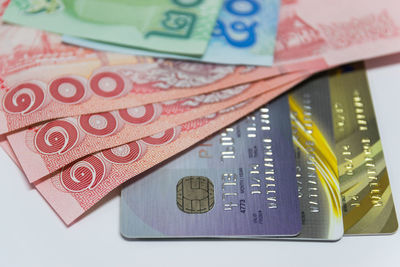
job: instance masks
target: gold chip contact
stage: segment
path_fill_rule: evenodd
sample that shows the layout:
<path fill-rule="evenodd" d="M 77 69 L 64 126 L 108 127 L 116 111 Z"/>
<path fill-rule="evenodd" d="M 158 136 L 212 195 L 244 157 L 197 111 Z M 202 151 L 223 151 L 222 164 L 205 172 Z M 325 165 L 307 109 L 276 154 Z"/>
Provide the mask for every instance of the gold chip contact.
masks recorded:
<path fill-rule="evenodd" d="M 179 180 L 177 184 L 176 191 L 176 199 L 178 208 L 182 211 L 186 213 L 193 214 L 198 214 L 205 213 L 209 211 L 213 208 L 214 204 L 214 186 L 210 179 L 206 177 L 202 176 L 186 176 Z"/>

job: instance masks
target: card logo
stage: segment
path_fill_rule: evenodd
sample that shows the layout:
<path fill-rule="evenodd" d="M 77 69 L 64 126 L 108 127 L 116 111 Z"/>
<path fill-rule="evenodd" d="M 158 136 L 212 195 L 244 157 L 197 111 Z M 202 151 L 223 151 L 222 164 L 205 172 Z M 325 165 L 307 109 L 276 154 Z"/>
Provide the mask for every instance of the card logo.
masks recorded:
<path fill-rule="evenodd" d="M 209 211 L 213 208 L 214 204 L 214 186 L 210 179 L 206 177 L 202 176 L 186 176 L 179 180 L 177 184 L 176 191 L 176 200 L 178 208 L 182 211 L 189 214 L 198 214 L 205 213 Z"/>

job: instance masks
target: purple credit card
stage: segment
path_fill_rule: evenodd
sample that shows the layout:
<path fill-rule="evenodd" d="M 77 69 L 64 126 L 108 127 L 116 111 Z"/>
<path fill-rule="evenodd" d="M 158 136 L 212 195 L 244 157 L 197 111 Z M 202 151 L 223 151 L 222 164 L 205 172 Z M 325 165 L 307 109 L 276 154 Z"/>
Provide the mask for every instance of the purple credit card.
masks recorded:
<path fill-rule="evenodd" d="M 223 131 L 172 159 L 123 189 L 121 203 L 121 234 L 127 238 L 169 238 L 192 237 L 256 237 L 296 236 L 301 229 L 301 222 L 296 175 L 296 168 L 287 96 L 283 96 L 227 128 Z"/>

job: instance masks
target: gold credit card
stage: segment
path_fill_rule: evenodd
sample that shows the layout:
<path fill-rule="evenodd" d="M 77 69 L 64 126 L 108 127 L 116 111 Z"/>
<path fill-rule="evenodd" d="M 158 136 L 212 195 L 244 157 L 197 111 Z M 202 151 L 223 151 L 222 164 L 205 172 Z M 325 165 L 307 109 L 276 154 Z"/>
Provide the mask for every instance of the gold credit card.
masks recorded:
<path fill-rule="evenodd" d="M 329 82 L 334 129 L 335 149 L 338 164 L 340 191 L 341 189 L 343 219 L 345 235 L 391 234 L 399 228 L 382 148 L 365 70 L 363 64 L 358 63 L 333 70 L 330 74 Z"/>

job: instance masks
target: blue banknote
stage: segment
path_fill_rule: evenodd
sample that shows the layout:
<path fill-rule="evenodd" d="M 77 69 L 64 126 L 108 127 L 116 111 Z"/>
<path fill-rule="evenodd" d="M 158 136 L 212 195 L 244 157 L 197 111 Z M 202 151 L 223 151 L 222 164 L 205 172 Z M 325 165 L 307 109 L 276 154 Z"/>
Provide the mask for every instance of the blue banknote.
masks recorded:
<path fill-rule="evenodd" d="M 170 238 L 193 237 L 259 237 L 294 236 L 298 234 L 301 228 L 301 221 L 296 174 L 296 168 L 287 96 L 284 96 L 227 128 L 223 131 L 166 163 L 123 189 L 121 201 L 121 234 L 128 238 Z"/>
<path fill-rule="evenodd" d="M 273 57 L 279 14 L 280 0 L 225 0 L 217 21 L 206 51 L 202 57 L 194 57 L 182 56 L 174 54 L 160 53 L 116 45 L 110 43 L 106 43 L 65 35 L 62 37 L 64 42 L 98 50 L 129 54 L 167 58 L 190 60 L 200 61 L 214 63 L 271 66 L 273 62 Z"/>

